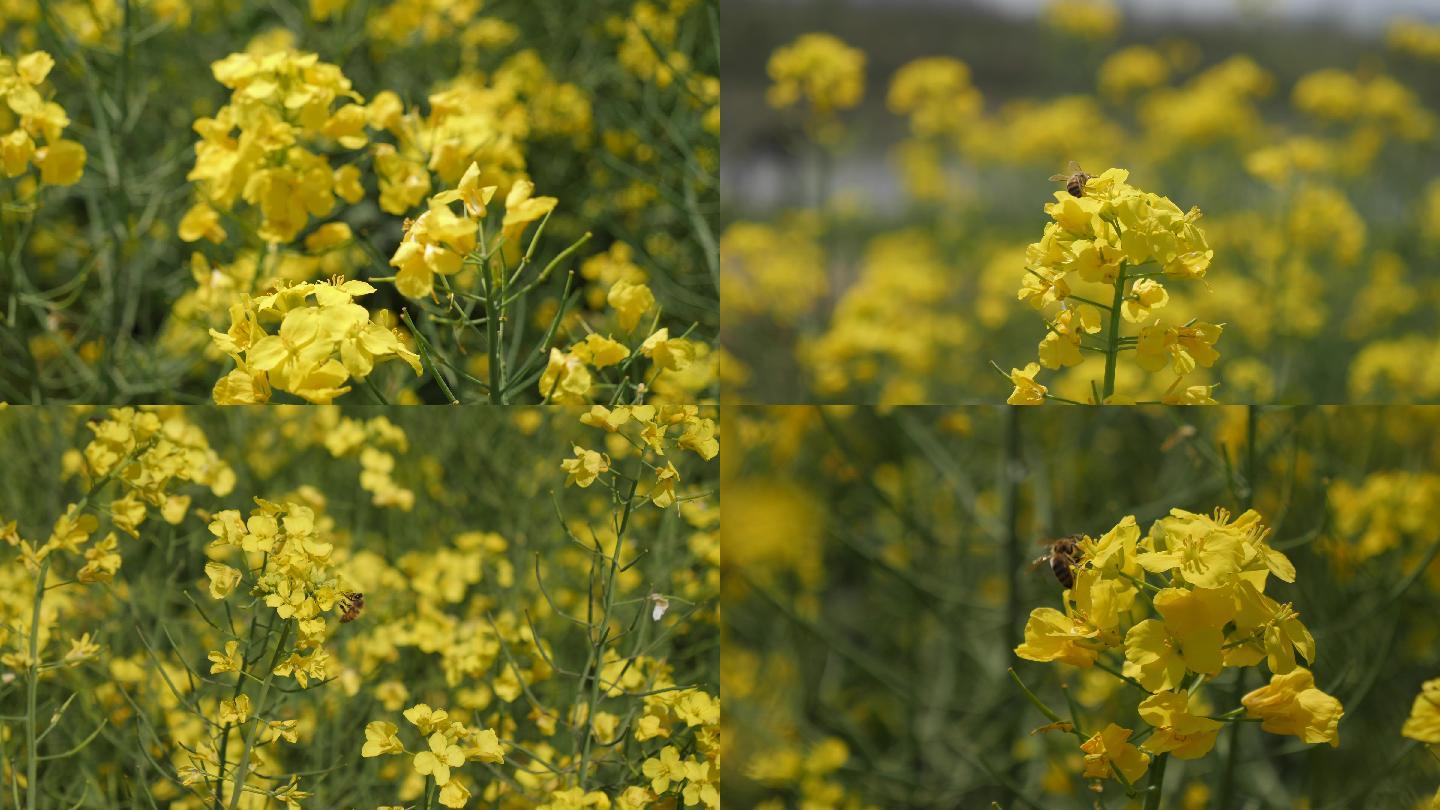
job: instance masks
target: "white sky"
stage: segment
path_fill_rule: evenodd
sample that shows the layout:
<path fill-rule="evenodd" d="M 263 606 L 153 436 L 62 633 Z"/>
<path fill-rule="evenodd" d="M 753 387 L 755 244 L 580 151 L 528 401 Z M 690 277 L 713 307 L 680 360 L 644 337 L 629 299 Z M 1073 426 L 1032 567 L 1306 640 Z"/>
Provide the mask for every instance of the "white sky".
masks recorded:
<path fill-rule="evenodd" d="M 1233 16 L 1242 8 L 1261 10 L 1269 15 L 1336 21 L 1359 28 L 1380 29 L 1392 18 L 1398 15 L 1408 15 L 1433 21 L 1440 21 L 1440 0 L 1118 0 L 1128 14 L 1139 18 L 1156 19 L 1172 18 L 1211 19 Z M 851 0 L 862 3 L 883 3 L 906 2 L 915 5 L 964 5 L 972 2 L 1019 15 L 1028 15 L 1045 6 L 1048 0 Z"/>

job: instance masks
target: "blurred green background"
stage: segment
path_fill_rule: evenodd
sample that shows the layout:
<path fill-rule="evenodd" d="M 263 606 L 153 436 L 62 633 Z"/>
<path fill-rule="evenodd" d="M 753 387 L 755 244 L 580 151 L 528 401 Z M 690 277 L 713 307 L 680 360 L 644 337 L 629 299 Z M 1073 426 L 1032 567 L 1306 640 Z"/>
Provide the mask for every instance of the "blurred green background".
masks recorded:
<path fill-rule="evenodd" d="M 1074 737 L 1030 732 L 1047 723 L 1006 672 L 1011 666 L 1040 698 L 1065 715 L 1067 686 L 1088 732 L 1110 721 L 1134 727 L 1138 693 L 1098 670 L 1021 661 L 1012 652 L 1033 607 L 1060 607 L 1060 587 L 1047 567 L 1031 568 L 1047 540 L 1073 533 L 1099 535 L 1132 514 L 1143 528 L 1175 507 L 1201 513 L 1255 507 L 1299 572 L 1293 584 L 1274 582 L 1267 594 L 1293 605 L 1317 639 L 1316 684 L 1344 702 L 1338 749 L 1263 733 L 1249 722 L 1221 732 L 1216 749 L 1200 760 L 1170 762 L 1163 808 L 1412 808 L 1425 805 L 1440 783 L 1440 762 L 1399 733 L 1422 682 L 1440 675 L 1440 529 L 1433 520 L 1440 501 L 1440 411 L 1415 408 L 1132 408 L 1100 411 L 909 407 L 880 413 L 873 409 L 746 406 L 727 418 L 733 448 L 724 467 L 723 682 L 727 697 L 726 798 L 740 806 L 813 807 L 1116 807 L 1129 806 L 1113 781 L 1103 795 L 1090 792 Z M 1266 680 L 1257 671 L 1228 669 L 1205 685 L 1203 696 L 1219 713 Z"/>

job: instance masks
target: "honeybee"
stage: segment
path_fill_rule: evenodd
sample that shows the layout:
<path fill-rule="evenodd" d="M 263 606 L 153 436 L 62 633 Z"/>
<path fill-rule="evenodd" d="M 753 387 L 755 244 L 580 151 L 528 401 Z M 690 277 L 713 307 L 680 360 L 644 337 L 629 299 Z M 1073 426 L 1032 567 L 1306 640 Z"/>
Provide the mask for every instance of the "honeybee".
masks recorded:
<path fill-rule="evenodd" d="M 1093 178 L 1082 169 L 1077 161 L 1070 161 L 1068 174 L 1055 174 L 1049 178 L 1051 182 L 1063 182 L 1069 194 L 1076 198 L 1083 197 L 1086 183 Z"/>
<path fill-rule="evenodd" d="M 1037 567 L 1047 562 L 1058 582 L 1066 589 L 1074 588 L 1074 570 L 1080 561 L 1081 553 L 1077 545 L 1083 536 L 1075 534 L 1050 541 L 1041 541 L 1049 543 L 1049 551 L 1035 560 L 1031 567 Z"/>
<path fill-rule="evenodd" d="M 339 601 L 342 611 L 340 618 L 340 623 L 348 623 L 358 619 L 364 607 L 364 594 L 357 592 L 346 592 Z"/>

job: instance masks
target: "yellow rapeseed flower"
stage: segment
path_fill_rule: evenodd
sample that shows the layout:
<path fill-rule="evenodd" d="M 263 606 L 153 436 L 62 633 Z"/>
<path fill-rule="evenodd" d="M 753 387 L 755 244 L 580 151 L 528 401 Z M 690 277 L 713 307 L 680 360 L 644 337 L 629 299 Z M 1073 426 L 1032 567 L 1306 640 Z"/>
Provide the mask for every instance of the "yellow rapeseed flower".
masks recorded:
<path fill-rule="evenodd" d="M 1402 727 L 1401 734 L 1408 738 L 1434 745 L 1440 745 L 1440 678 L 1425 681 L 1415 699 L 1409 716 Z"/>
<path fill-rule="evenodd" d="M 1156 730 L 1141 746 L 1151 753 L 1172 753 L 1180 759 L 1196 759 L 1202 757 L 1212 749 L 1223 723 L 1193 713 L 1190 706 L 1191 698 L 1184 692 L 1165 691 L 1154 694 L 1140 703 L 1138 711 L 1141 718 Z"/>
<path fill-rule="evenodd" d="M 1328 742 L 1333 748 L 1339 746 L 1338 725 L 1344 714 L 1343 707 L 1338 700 L 1315 687 L 1313 675 L 1308 669 L 1298 667 L 1288 673 L 1273 675 L 1270 683 L 1245 695 L 1242 700 L 1248 716 L 1263 720 L 1261 728 L 1270 733 L 1296 736 L 1306 743 Z"/>
<path fill-rule="evenodd" d="M 1081 747 L 1084 754 L 1084 775 L 1089 778 L 1103 779 L 1114 778 L 1116 770 L 1130 783 L 1136 782 L 1148 768 L 1150 757 L 1128 741 L 1133 731 L 1110 722 L 1106 728 L 1090 737 Z"/>

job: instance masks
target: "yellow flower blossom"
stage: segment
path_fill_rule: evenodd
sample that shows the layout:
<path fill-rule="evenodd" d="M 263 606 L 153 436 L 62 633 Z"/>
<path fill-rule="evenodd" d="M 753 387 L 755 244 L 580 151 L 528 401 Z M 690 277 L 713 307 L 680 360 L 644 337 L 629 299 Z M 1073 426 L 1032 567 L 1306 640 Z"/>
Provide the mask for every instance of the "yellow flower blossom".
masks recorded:
<path fill-rule="evenodd" d="M 958 60 L 946 57 L 928 57 L 910 62 L 897 71 L 892 79 L 887 100 L 888 109 L 897 114 L 908 116 L 912 132 L 920 137 L 958 135 L 982 111 L 983 99 L 971 83 L 971 75 L 968 65 Z"/>
<path fill-rule="evenodd" d="M 450 781 L 450 768 L 463 765 L 465 761 L 464 752 L 457 746 L 450 742 L 444 733 L 437 731 L 427 739 L 428 750 L 419 752 L 414 756 L 413 763 L 414 770 L 423 776 L 433 776 L 437 785 L 444 786 Z"/>
<path fill-rule="evenodd" d="M 1285 674 L 1295 669 L 1297 652 L 1308 662 L 1314 662 L 1316 654 L 1316 643 L 1310 632 L 1304 625 L 1292 605 L 1279 603 L 1261 593 L 1255 585 L 1248 581 L 1242 581 L 1236 589 L 1239 610 L 1235 618 L 1234 645 L 1226 653 L 1227 665 L 1250 665 L 1256 663 L 1263 657 L 1272 673 Z"/>
<path fill-rule="evenodd" d="M 1234 598 L 1228 590 L 1167 588 L 1155 595 L 1154 603 L 1163 620 L 1148 619 L 1135 624 L 1126 634 L 1124 674 L 1135 679 L 1152 692 L 1179 688 L 1187 670 L 1217 676 L 1223 667 L 1224 626 L 1234 615 Z"/>
<path fill-rule="evenodd" d="M 31 165 L 39 170 L 39 182 L 48 185 L 74 185 L 82 176 L 87 156 L 83 144 L 60 137 L 71 121 L 62 106 L 54 101 L 47 100 L 43 85 L 54 64 L 54 59 L 45 51 L 34 51 L 20 55 L 16 60 L 0 55 L 0 107 L 6 114 L 0 117 L 0 168 L 6 178 L 20 177 Z"/>
<path fill-rule="evenodd" d="M 1035 661 L 1058 661 L 1080 667 L 1091 666 L 1099 655 L 1099 645 L 1093 642 L 1099 633 L 1098 629 L 1053 608 L 1040 607 L 1032 611 L 1024 629 L 1025 641 L 1015 649 L 1016 656 Z"/>
<path fill-rule="evenodd" d="M 690 341 L 680 338 L 670 338 L 668 328 L 662 328 L 647 338 L 642 344 L 640 353 L 651 359 L 658 370 L 683 371 L 693 362 L 696 356 L 696 348 Z"/>
<path fill-rule="evenodd" d="M 1040 365 L 1036 363 L 1030 363 L 1023 369 L 1011 369 L 1010 378 L 1015 388 L 1006 401 L 1011 405 L 1039 405 L 1043 403 L 1048 392 L 1047 387 L 1035 381 L 1035 376 L 1040 370 Z"/>
<path fill-rule="evenodd" d="M 1224 723 L 1191 713 L 1190 698 L 1185 692 L 1164 691 L 1155 694 L 1140 703 L 1138 712 L 1141 718 L 1155 728 L 1155 732 L 1141 745 L 1145 750 L 1155 754 L 1170 753 L 1181 759 L 1198 759 L 1208 753 L 1213 747 L 1219 731 Z"/>
<path fill-rule="evenodd" d="M 561 467 L 567 474 L 566 485 L 574 485 L 585 488 L 591 485 L 599 475 L 609 470 L 610 462 L 609 457 L 596 451 L 588 450 L 577 445 L 573 447 L 574 457 L 561 462 Z"/>
<path fill-rule="evenodd" d="M 650 780 L 651 789 L 657 794 L 664 794 L 669 791 L 671 784 L 680 782 L 687 779 L 684 761 L 680 759 L 679 752 L 674 746 L 666 746 L 661 751 L 659 756 L 645 761 L 642 766 L 642 771 L 645 777 Z"/>
<path fill-rule="evenodd" d="M 221 701 L 218 718 L 219 722 L 223 725 L 241 725 L 249 718 L 251 710 L 251 701 L 248 695 L 241 694 L 234 698 L 226 698 Z"/>
<path fill-rule="evenodd" d="M 582 341 L 578 342 L 571 347 L 570 353 L 585 363 L 595 368 L 602 368 L 617 364 L 624 360 L 630 355 L 630 351 L 622 344 L 608 337 L 592 332 Z"/>
<path fill-rule="evenodd" d="M 118 551 L 117 537 L 111 531 L 105 537 L 95 541 L 84 553 L 85 565 L 78 570 L 76 576 L 78 581 L 86 583 L 103 583 L 112 581 L 121 566 L 122 559 Z"/>
<path fill-rule="evenodd" d="M 491 728 L 473 730 L 468 737 L 462 738 L 464 754 L 467 760 L 500 764 L 505 762 L 504 750 L 500 743 L 496 732 Z"/>
<path fill-rule="evenodd" d="M 1415 699 L 1409 716 L 1402 727 L 1401 734 L 1408 738 L 1432 745 L 1440 744 L 1440 678 L 1425 681 Z"/>
<path fill-rule="evenodd" d="M 210 674 L 221 674 L 229 672 L 241 672 L 244 662 L 239 650 L 239 644 L 235 641 L 230 641 L 225 644 L 224 652 L 212 651 L 208 653 L 208 658 L 212 663 Z"/>
<path fill-rule="evenodd" d="M 1091 736 L 1081 747 L 1084 754 L 1084 775 L 1088 778 L 1102 779 L 1114 778 L 1117 771 L 1130 783 L 1136 782 L 1148 768 L 1150 757 L 1128 741 L 1133 732 L 1110 722 L 1103 730 Z"/>
<path fill-rule="evenodd" d="M 587 401 L 592 386 L 593 378 L 580 356 L 551 348 L 548 361 L 539 381 L 539 389 L 546 403 L 565 404 L 580 404 Z"/>
<path fill-rule="evenodd" d="M 272 386 L 321 405 L 350 390 L 345 383 L 351 378 L 366 379 L 380 360 L 398 359 L 410 366 L 417 376 L 422 372 L 418 355 L 407 347 L 400 334 L 376 321 L 353 299 L 371 294 L 376 290 L 364 281 L 338 281 L 332 282 L 308 282 L 285 287 L 272 293 L 252 298 L 232 311 L 232 328 L 224 333 L 211 329 L 212 342 L 234 359 L 238 368 L 216 385 L 213 395 L 219 404 L 240 404 L 250 401 L 257 372 L 266 378 L 265 390 Z M 278 333 L 266 335 L 260 320 L 280 320 Z"/>
<path fill-rule="evenodd" d="M 630 332 L 638 325 L 642 317 L 655 303 L 655 298 L 647 285 L 622 279 L 614 284 L 607 295 L 607 302 L 616 311 L 620 328 L 623 332 Z"/>
<path fill-rule="evenodd" d="M 466 806 L 470 798 L 471 794 L 467 787 L 458 779 L 451 779 L 441 788 L 438 799 L 441 805 L 451 808 L 462 808 Z"/>
<path fill-rule="evenodd" d="M 1137 556 L 1140 565 L 1152 573 L 1173 573 L 1183 582 L 1204 588 L 1216 588 L 1231 583 L 1238 577 L 1244 561 L 1246 539 L 1251 530 L 1250 524 L 1227 524 L 1223 517 L 1217 520 L 1173 508 L 1169 517 L 1163 518 L 1153 525 L 1145 542 L 1147 550 Z"/>
<path fill-rule="evenodd" d="M 1197 223 L 1201 216 L 1197 208 L 1185 213 L 1169 199 L 1131 186 L 1127 170 L 1111 168 L 1096 176 L 1080 175 L 1072 187 L 1054 191 L 1054 201 L 1044 208 L 1052 221 L 1047 224 L 1040 240 L 1026 247 L 1024 272 L 1017 297 L 1046 316 L 1050 329 L 1039 345 L 1040 364 L 1049 370 L 1082 365 L 1082 336 L 1096 335 L 1088 348 L 1105 355 L 1103 382 L 1096 380 L 1097 399 L 1116 403 L 1116 370 L 1123 350 L 1133 347 L 1139 368 L 1153 373 L 1170 364 L 1178 378 L 1214 365 L 1219 356 L 1214 347 L 1223 327 L 1203 322 L 1169 328 L 1157 320 L 1128 335 L 1127 325 L 1143 323 L 1171 301 L 1166 282 L 1203 278 L 1215 254 Z M 1088 297 L 1075 302 L 1077 285 L 1106 285 L 1112 288 L 1102 299 L 1105 314 Z"/>
<path fill-rule="evenodd" d="M 362 748 L 362 757 L 370 758 L 390 754 L 404 753 L 404 747 L 397 735 L 397 727 L 392 723 L 384 721 L 372 721 L 365 726 L 365 742 Z"/>
<path fill-rule="evenodd" d="M 1261 729 L 1271 733 L 1296 736 L 1310 744 L 1327 742 L 1333 747 L 1339 746 L 1338 725 L 1344 714 L 1343 708 L 1338 700 L 1315 687 L 1313 675 L 1308 669 L 1298 667 L 1288 673 L 1273 675 L 1270 683 L 1245 695 L 1241 700 L 1248 716 L 1263 720 Z"/>
<path fill-rule="evenodd" d="M 553 197 L 533 197 L 534 184 L 527 180 L 517 180 L 511 188 L 505 201 L 506 211 L 502 224 L 502 235 L 509 242 L 514 243 L 529 224 L 545 218 L 557 206 L 558 200 Z"/>
<path fill-rule="evenodd" d="M 1139 365 L 1147 371 L 1158 371 L 1169 364 L 1177 377 L 1184 377 L 1199 367 L 1210 368 L 1220 356 L 1214 348 L 1223 331 L 1223 326 L 1201 322 L 1188 326 L 1165 328 L 1158 321 L 1141 328 L 1138 339 L 1136 354 Z"/>

